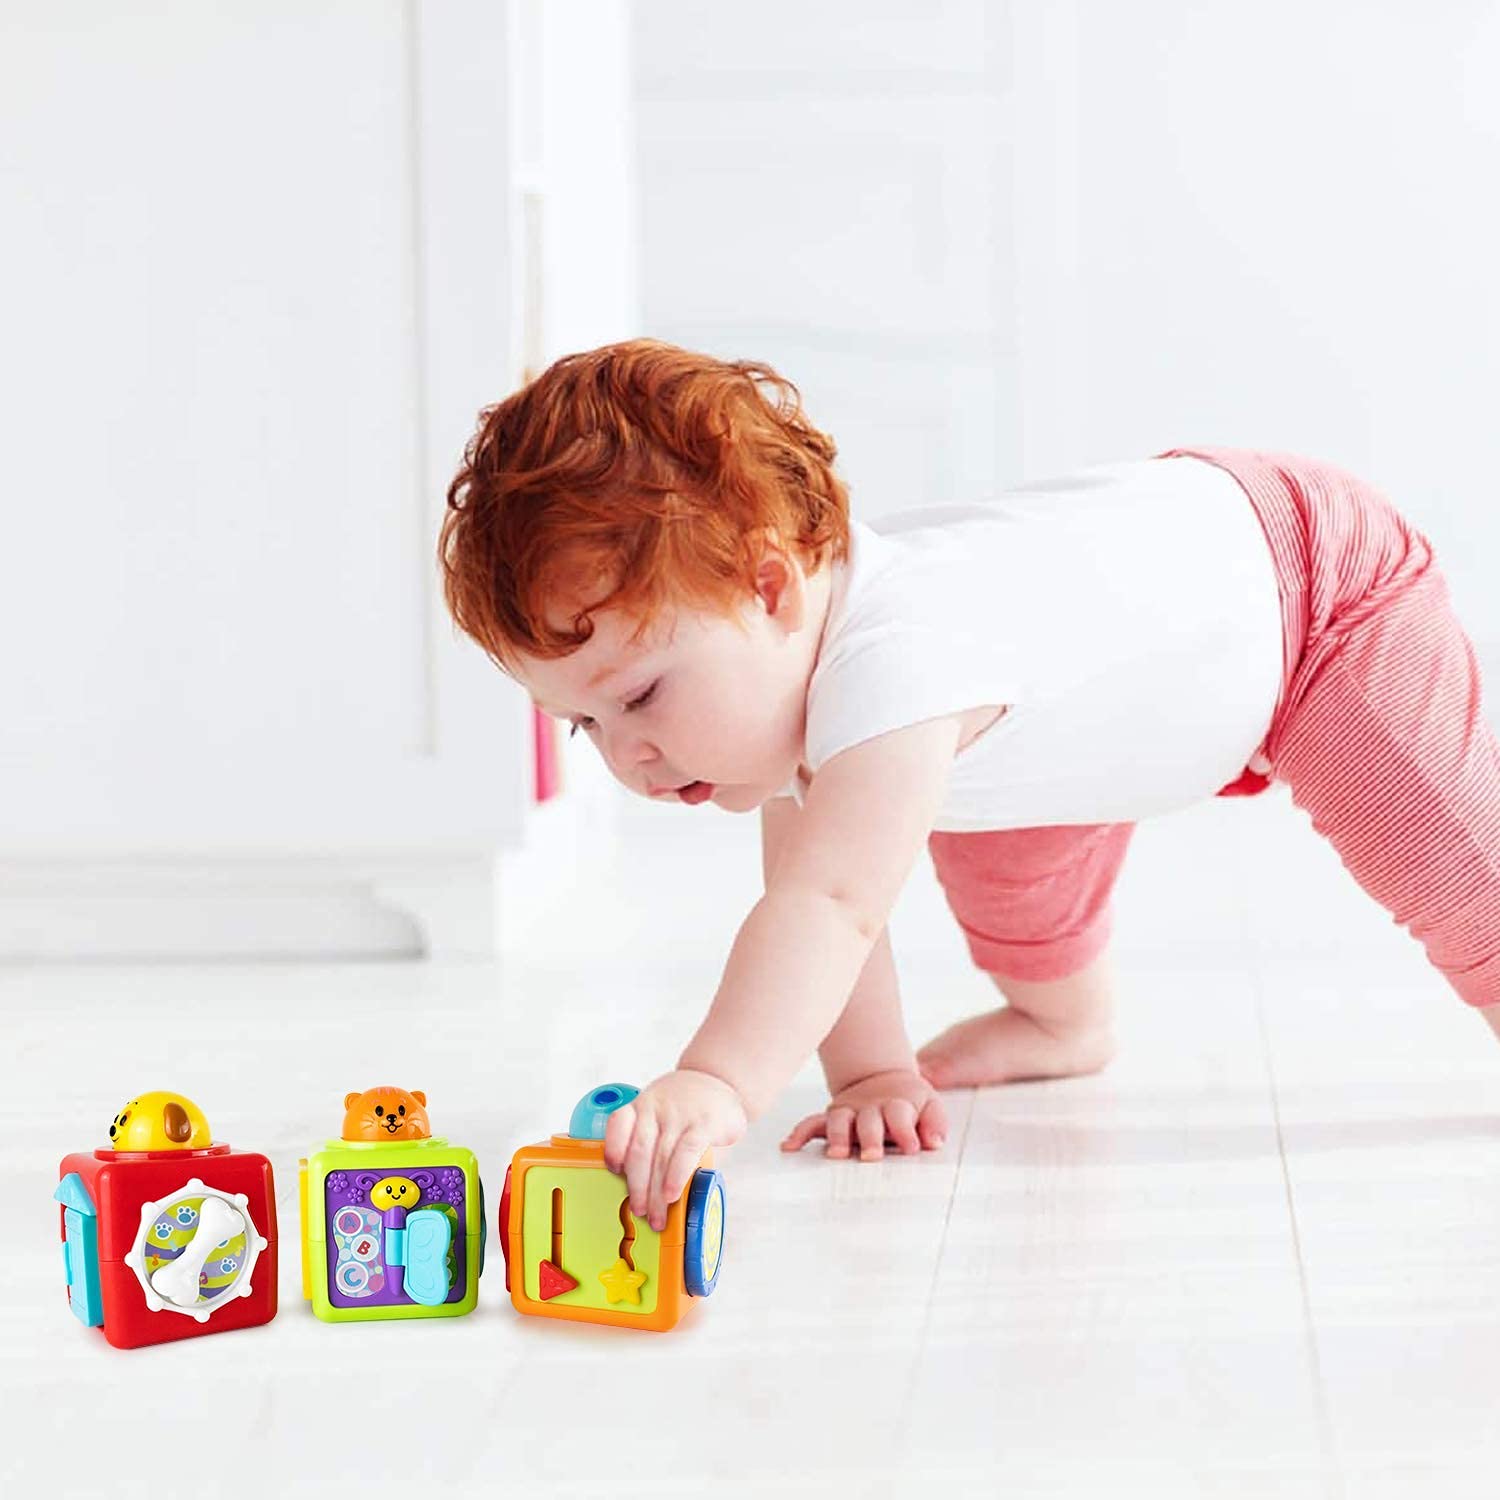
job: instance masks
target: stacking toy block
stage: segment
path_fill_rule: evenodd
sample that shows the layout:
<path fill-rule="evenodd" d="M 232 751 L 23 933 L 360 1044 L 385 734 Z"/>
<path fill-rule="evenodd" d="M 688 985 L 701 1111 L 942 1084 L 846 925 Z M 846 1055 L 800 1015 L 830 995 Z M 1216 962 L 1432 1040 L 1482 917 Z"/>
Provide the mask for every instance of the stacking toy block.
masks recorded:
<path fill-rule="evenodd" d="M 331 1322 L 460 1316 L 474 1309 L 484 1256 L 485 1222 L 482 1186 L 473 1152 L 431 1136 L 422 1092 L 382 1088 L 347 1095 L 343 1135 L 300 1162 L 303 1290 L 318 1318 Z"/>
<path fill-rule="evenodd" d="M 630 1212 L 625 1179 L 604 1166 L 603 1139 L 608 1115 L 634 1098 L 639 1090 L 624 1084 L 605 1084 L 589 1092 L 574 1109 L 568 1134 L 518 1149 L 507 1172 L 500 1208 L 500 1232 L 506 1260 L 506 1286 L 516 1310 L 526 1314 L 663 1331 L 673 1328 L 695 1300 L 713 1292 L 720 1268 L 725 1220 L 723 1176 L 712 1167 L 712 1152 L 705 1152 L 683 1196 L 669 1208 L 665 1227 L 659 1234 Z"/>
<path fill-rule="evenodd" d="M 199 1107 L 180 1095 L 155 1091 L 130 1100 L 110 1123 L 110 1147 L 64 1157 L 54 1198 L 61 1204 L 63 1255 L 71 1311 L 86 1326 L 99 1327 L 112 1346 L 129 1348 L 263 1324 L 277 1311 L 277 1238 L 272 1168 L 267 1158 L 215 1142 Z"/>

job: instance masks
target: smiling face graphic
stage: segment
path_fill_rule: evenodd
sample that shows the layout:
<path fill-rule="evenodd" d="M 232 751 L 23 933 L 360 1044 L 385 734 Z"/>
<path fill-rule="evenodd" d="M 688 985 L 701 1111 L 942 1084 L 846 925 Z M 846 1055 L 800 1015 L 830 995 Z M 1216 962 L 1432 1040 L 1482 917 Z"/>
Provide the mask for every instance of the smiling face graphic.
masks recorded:
<path fill-rule="evenodd" d="M 377 1182 L 370 1191 L 369 1199 L 371 1207 L 384 1212 L 394 1208 L 409 1209 L 416 1207 L 421 1198 L 421 1190 L 418 1184 L 410 1178 L 391 1176 Z"/>

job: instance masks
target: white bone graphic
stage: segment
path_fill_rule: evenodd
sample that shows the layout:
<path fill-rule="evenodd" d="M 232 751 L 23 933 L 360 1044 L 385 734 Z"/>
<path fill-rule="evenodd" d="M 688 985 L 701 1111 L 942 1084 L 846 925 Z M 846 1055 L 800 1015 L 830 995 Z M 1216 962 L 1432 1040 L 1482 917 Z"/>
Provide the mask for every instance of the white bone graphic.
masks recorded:
<path fill-rule="evenodd" d="M 252 1274 L 260 1254 L 269 1249 L 269 1241 L 256 1229 L 246 1193 L 228 1193 L 193 1177 L 165 1197 L 141 1204 L 141 1221 L 126 1262 L 140 1283 L 147 1307 L 153 1312 L 167 1311 L 190 1317 L 201 1324 L 236 1300 L 253 1296 Z M 199 1299 L 196 1283 L 204 1260 L 198 1260 L 185 1272 L 178 1272 L 164 1282 L 173 1293 L 188 1292 L 188 1300 L 182 1304 L 156 1289 L 147 1273 L 147 1252 L 156 1250 L 155 1227 L 159 1216 L 166 1213 L 176 1220 L 176 1212 L 187 1199 L 198 1205 L 200 1229 L 179 1259 L 193 1260 L 192 1247 L 199 1242 L 216 1247 L 225 1240 L 244 1232 L 244 1250 L 234 1278 L 215 1298 Z M 201 1227 L 204 1214 L 213 1215 L 207 1233 Z M 211 1229 L 228 1230 L 215 1241 Z M 156 1274 L 161 1275 L 169 1268 L 161 1266 Z M 212 1209 L 207 1206 L 211 1199 L 218 1205 Z M 178 1286 L 177 1277 L 190 1285 Z"/>
<path fill-rule="evenodd" d="M 199 1280 L 203 1265 L 219 1244 L 245 1231 L 244 1219 L 231 1205 L 216 1197 L 207 1197 L 201 1204 L 197 1230 L 176 1259 L 157 1270 L 151 1278 L 151 1287 L 163 1298 L 181 1308 L 187 1308 L 196 1304 L 199 1296 Z"/>

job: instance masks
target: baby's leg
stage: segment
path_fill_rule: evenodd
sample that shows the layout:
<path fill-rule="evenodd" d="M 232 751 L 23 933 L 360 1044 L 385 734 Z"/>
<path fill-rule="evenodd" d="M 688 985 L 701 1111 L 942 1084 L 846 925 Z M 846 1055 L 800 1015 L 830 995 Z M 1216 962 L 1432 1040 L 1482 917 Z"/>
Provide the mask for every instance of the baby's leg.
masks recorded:
<path fill-rule="evenodd" d="M 1105 948 L 1110 926 L 1109 897 L 1134 825 L 1114 824 L 1065 826 L 970 834 L 935 833 L 929 841 L 935 868 L 977 964 L 989 974 L 1006 998 L 1006 1006 L 961 1021 L 927 1044 L 917 1056 L 924 1075 L 938 1088 L 978 1086 L 1022 1079 L 1058 1077 L 1098 1071 L 1114 1056 L 1112 984 Z"/>
<path fill-rule="evenodd" d="M 1275 770 L 1360 884 L 1424 945 L 1432 961 L 1464 1001 L 1475 1007 L 1500 1006 L 1500 744 L 1482 716 L 1480 677 L 1472 648 L 1452 612 L 1445 581 L 1430 564 L 1397 596 L 1354 626 L 1337 645 L 1288 717 L 1274 752 Z M 1485 1016 L 1500 1032 L 1500 1011 Z"/>

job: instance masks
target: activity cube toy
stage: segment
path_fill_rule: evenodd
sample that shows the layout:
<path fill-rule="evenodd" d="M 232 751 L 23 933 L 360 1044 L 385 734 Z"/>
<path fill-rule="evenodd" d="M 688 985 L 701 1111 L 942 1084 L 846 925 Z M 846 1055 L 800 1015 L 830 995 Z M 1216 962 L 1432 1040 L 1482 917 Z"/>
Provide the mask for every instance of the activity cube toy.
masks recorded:
<path fill-rule="evenodd" d="M 112 1346 L 128 1348 L 263 1324 L 277 1311 L 277 1239 L 272 1168 L 266 1157 L 214 1142 L 202 1110 L 182 1094 L 147 1092 L 129 1100 L 111 1121 L 108 1147 L 63 1158 L 55 1198 L 61 1205 L 63 1254 L 70 1306 L 80 1322 L 100 1329 Z"/>
<path fill-rule="evenodd" d="M 300 1162 L 303 1292 L 319 1318 L 333 1322 L 459 1316 L 475 1308 L 486 1243 L 483 1192 L 473 1152 L 431 1135 L 424 1093 L 382 1087 L 346 1095 L 342 1135 Z"/>
<path fill-rule="evenodd" d="M 719 1275 L 725 1224 L 725 1197 L 722 1175 L 712 1167 L 712 1151 L 704 1153 L 684 1195 L 669 1208 L 665 1227 L 659 1234 L 631 1213 L 624 1178 L 604 1166 L 603 1142 L 608 1116 L 638 1095 L 635 1087 L 614 1082 L 592 1089 L 573 1110 L 568 1133 L 517 1150 L 508 1169 L 501 1199 L 499 1225 L 506 1266 L 506 1287 L 519 1313 L 664 1331 L 675 1326 L 694 1299 L 711 1295 Z"/>

